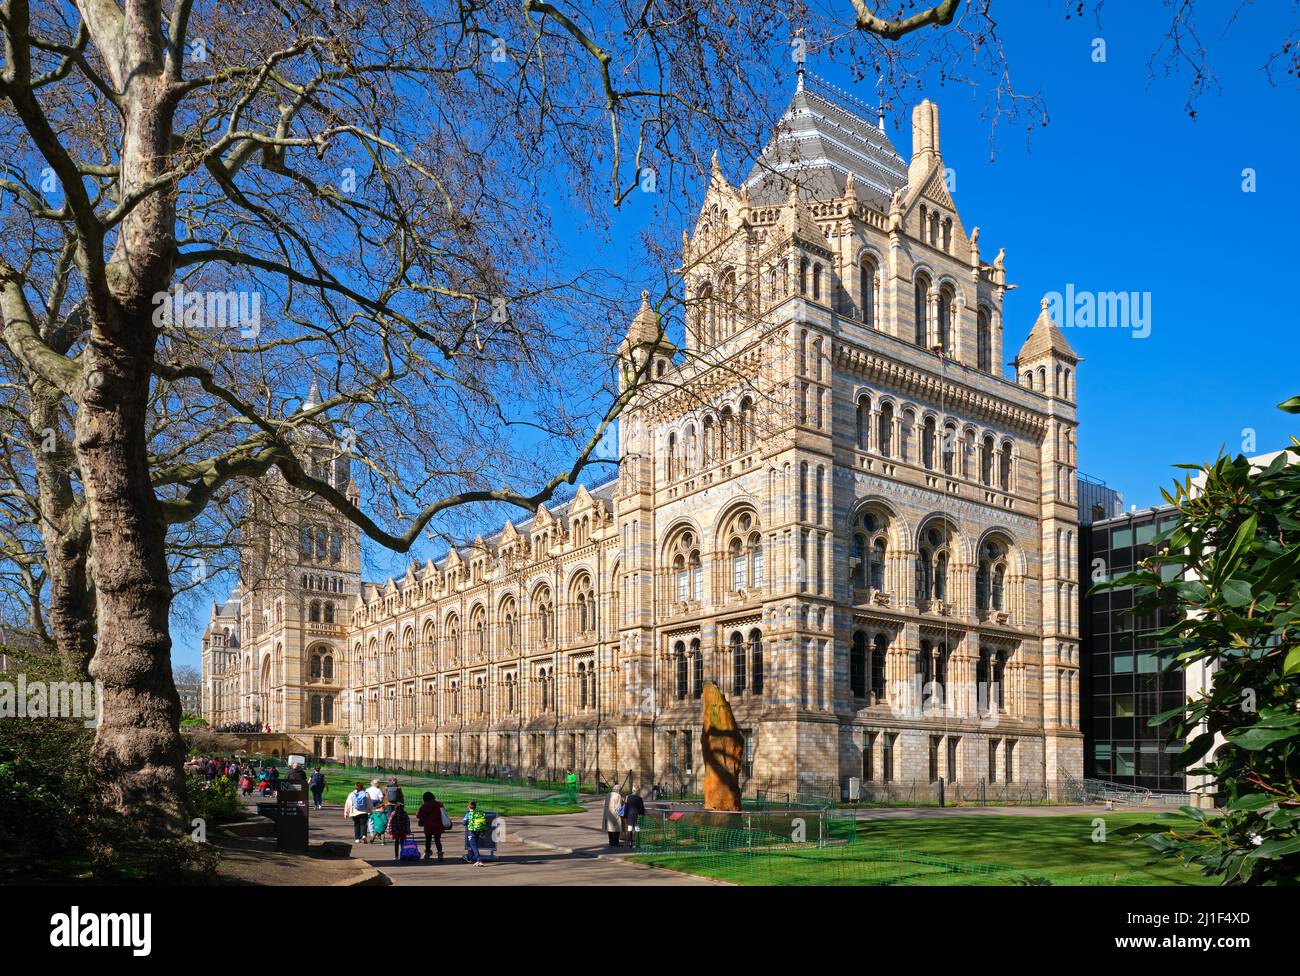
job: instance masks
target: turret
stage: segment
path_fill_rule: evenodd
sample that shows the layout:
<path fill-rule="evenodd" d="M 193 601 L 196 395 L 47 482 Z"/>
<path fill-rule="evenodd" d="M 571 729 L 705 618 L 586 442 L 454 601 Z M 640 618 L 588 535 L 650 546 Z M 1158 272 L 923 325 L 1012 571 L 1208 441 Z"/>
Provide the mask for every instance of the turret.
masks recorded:
<path fill-rule="evenodd" d="M 1041 304 L 1041 311 L 1025 342 L 1013 362 L 1018 380 L 1021 386 L 1044 393 L 1048 396 L 1073 402 L 1075 398 L 1074 377 L 1076 366 L 1081 361 L 1051 317 L 1048 299 L 1044 298 Z"/>

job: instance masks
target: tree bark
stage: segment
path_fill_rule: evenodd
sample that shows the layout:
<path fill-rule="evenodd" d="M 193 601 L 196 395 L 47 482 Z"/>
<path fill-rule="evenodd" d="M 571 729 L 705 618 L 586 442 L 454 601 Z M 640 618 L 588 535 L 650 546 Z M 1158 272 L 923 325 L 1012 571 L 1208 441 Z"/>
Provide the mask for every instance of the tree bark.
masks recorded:
<path fill-rule="evenodd" d="M 104 807 L 138 819 L 167 834 L 181 829 L 184 803 L 182 768 L 184 749 L 179 733 L 180 701 L 172 680 L 168 623 L 172 594 L 166 558 L 166 526 L 148 475 L 145 414 L 153 340 L 152 325 L 146 320 L 118 330 L 119 344 L 92 347 L 85 393 L 77 413 L 76 448 L 89 509 L 97 598 L 98 646 L 89 671 L 100 687 L 101 720 L 92 751 L 91 771 Z"/>
<path fill-rule="evenodd" d="M 154 295 L 169 288 L 175 260 L 175 201 L 170 191 L 148 195 L 123 219 L 105 275 L 108 293 L 92 304 L 91 336 L 76 394 L 75 444 L 90 523 L 97 601 L 98 647 L 90 668 L 93 679 L 101 683 L 102 719 L 91 754 L 91 770 L 103 807 L 129 816 L 161 834 L 176 836 L 184 825 L 183 743 L 179 734 L 180 700 L 173 682 L 170 659 L 169 613 L 173 594 L 166 559 L 167 523 L 151 483 L 147 449 L 147 410 L 157 338 L 153 317 Z M 156 37 L 134 33 L 127 49 L 135 56 L 125 83 L 121 181 L 123 197 L 166 171 L 170 162 L 171 110 Z"/>
<path fill-rule="evenodd" d="M 95 651 L 94 593 L 89 570 L 89 529 L 78 504 L 72 478 L 72 452 L 64 437 L 59 392 L 48 384 L 30 377 L 31 400 L 29 423 L 32 432 L 41 530 L 46 553 L 49 598 L 48 623 L 66 671 L 70 677 L 81 679 L 89 678 L 89 665 Z M 53 438 L 53 450 L 47 450 L 47 438 Z"/>

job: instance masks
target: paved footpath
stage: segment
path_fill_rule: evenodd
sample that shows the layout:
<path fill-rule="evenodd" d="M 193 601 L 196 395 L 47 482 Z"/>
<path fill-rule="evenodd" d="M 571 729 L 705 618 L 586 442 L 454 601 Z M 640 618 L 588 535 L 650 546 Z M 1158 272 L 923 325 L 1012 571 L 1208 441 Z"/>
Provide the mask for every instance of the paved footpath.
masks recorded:
<path fill-rule="evenodd" d="M 499 845 L 498 856 L 479 869 L 461 861 L 465 836 L 459 823 L 442 836 L 446 860 L 442 861 L 397 862 L 393 857 L 393 844 L 352 845 L 353 856 L 361 858 L 389 877 L 395 885 L 469 885 L 484 886 L 544 885 L 624 885 L 679 886 L 716 885 L 721 882 L 623 861 L 626 849 L 606 847 L 607 836 L 601 828 L 601 803 L 592 799 L 585 813 L 507 819 L 504 839 Z M 352 842 L 353 829 L 337 804 L 327 804 L 323 811 L 313 811 L 310 822 L 312 842 L 335 841 Z M 417 836 L 423 847 L 423 832 L 416 824 Z"/>
<path fill-rule="evenodd" d="M 722 884 L 712 880 L 624 861 L 631 852 L 625 847 L 609 848 L 601 820 L 602 801 L 583 797 L 585 813 L 508 818 L 497 858 L 479 869 L 462 862 L 464 835 L 459 823 L 443 836 L 445 861 L 397 862 L 392 855 L 392 844 L 352 845 L 352 824 L 343 818 L 341 807 L 332 803 L 311 815 L 311 842 L 340 841 L 351 844 L 353 856 L 364 860 L 389 877 L 395 885 L 513 886 L 618 885 L 686 886 Z M 859 820 L 877 820 L 999 816 L 1008 815 L 1034 817 L 1097 813 L 1097 806 L 987 807 L 949 807 L 865 808 L 855 811 Z M 423 835 L 417 825 L 417 836 L 423 845 Z"/>

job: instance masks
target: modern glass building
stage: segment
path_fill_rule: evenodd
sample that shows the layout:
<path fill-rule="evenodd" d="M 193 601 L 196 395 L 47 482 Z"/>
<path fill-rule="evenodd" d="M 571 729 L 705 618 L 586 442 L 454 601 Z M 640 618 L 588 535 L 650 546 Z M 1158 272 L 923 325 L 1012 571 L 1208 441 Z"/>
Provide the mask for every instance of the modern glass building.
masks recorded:
<path fill-rule="evenodd" d="M 1185 791 L 1187 778 L 1172 762 L 1181 745 L 1168 743 L 1168 725 L 1152 728 L 1150 718 L 1185 701 L 1185 676 L 1183 670 L 1163 671 L 1154 638 L 1155 632 L 1173 622 L 1172 611 L 1133 615 L 1133 588 L 1090 594 L 1091 585 L 1126 573 L 1152 552 L 1151 541 L 1163 525 L 1176 517 L 1173 508 L 1161 506 L 1094 521 L 1081 532 L 1081 579 L 1090 581 L 1083 591 L 1081 672 L 1085 691 L 1081 719 L 1085 742 L 1085 776 L 1154 790 Z"/>
<path fill-rule="evenodd" d="M 1080 472 L 1077 479 L 1079 507 L 1079 521 L 1081 526 L 1086 526 L 1103 519 L 1118 517 L 1124 512 L 1123 494 L 1109 486 L 1104 482 Z"/>

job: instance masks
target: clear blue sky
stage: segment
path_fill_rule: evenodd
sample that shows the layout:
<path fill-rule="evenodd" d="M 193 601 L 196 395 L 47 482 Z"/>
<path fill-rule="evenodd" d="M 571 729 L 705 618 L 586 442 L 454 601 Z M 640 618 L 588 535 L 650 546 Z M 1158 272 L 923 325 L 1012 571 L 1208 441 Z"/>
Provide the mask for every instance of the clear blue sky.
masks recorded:
<path fill-rule="evenodd" d="M 1050 123 L 1034 130 L 999 128 L 990 160 L 989 121 L 982 116 L 983 94 L 933 81 L 916 93 L 940 104 L 943 157 L 956 176 L 954 198 L 967 229 L 979 225 L 982 254 L 988 259 L 1005 246 L 1009 281 L 1020 286 L 1006 296 L 1004 346 L 1009 360 L 1029 331 L 1044 293 L 1067 289 L 1150 293 L 1151 330 L 1138 340 L 1129 329 L 1072 328 L 1065 335 L 1085 361 L 1078 373 L 1080 469 L 1122 491 L 1127 503 L 1144 506 L 1160 502 L 1159 489 L 1178 475 L 1170 465 L 1211 459 L 1222 445 L 1232 454 L 1242 450 L 1243 428 L 1255 431 L 1257 453 L 1279 449 L 1300 426 L 1273 405 L 1300 392 L 1300 374 L 1291 363 L 1289 288 L 1295 276 L 1284 267 L 1298 213 L 1294 173 L 1300 150 L 1294 81 L 1272 88 L 1259 68 L 1282 38 L 1276 25 L 1290 23 L 1290 4 L 1276 0 L 1245 8 L 1226 35 L 1221 14 L 1204 18 L 1204 34 L 1219 87 L 1197 100 L 1195 120 L 1185 112 L 1189 76 L 1152 77 L 1147 63 L 1168 28 L 1169 9 L 1154 0 L 1107 6 L 1100 30 L 1091 15 L 1066 21 L 1064 3 L 1045 0 L 1007 5 L 998 20 L 1016 88 L 1043 94 Z M 636 200 L 613 225 L 614 240 L 596 243 L 576 225 L 570 243 L 576 263 L 590 265 L 594 245 L 635 279 L 639 232 L 646 215 Z M 192 619 L 192 606 L 173 616 L 174 663 L 198 665 L 197 637 L 206 619 Z M 874 88 L 852 85 L 844 72 L 813 55 L 807 67 L 874 104 Z M 887 128 L 904 157 L 910 153 L 910 102 Z M 372 552 L 372 562 L 398 573 L 407 556 L 391 560 Z M 1256 192 L 1242 192 L 1243 169 L 1256 171 Z M 1093 38 L 1106 41 L 1106 62 L 1093 61 Z M 747 171 L 749 162 L 723 161 L 733 176 Z"/>

